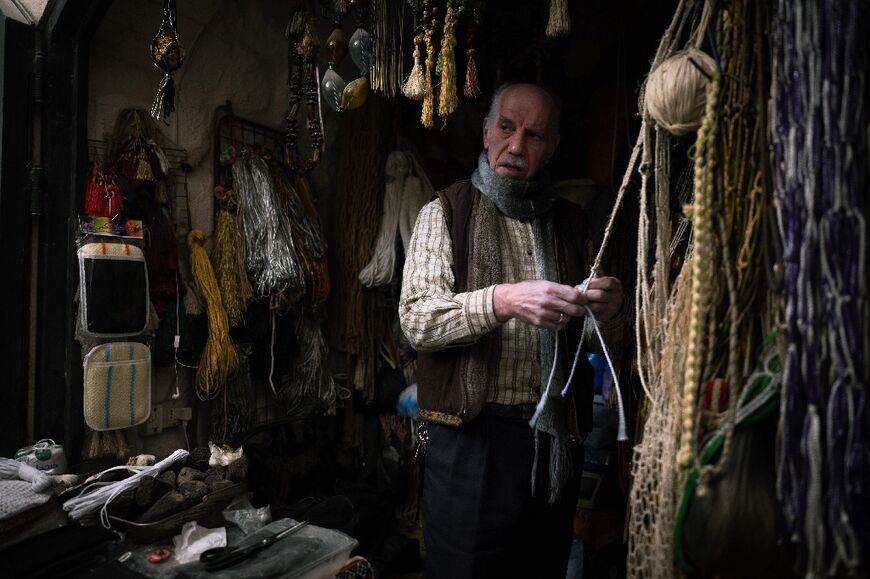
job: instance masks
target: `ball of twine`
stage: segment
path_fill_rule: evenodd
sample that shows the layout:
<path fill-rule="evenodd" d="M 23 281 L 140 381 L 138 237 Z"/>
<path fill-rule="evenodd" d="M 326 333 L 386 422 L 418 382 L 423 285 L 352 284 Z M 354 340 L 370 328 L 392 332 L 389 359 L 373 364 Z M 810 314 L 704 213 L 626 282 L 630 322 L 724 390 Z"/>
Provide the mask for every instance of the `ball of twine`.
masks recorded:
<path fill-rule="evenodd" d="M 694 47 L 675 54 L 664 61 L 651 72 L 647 80 L 644 99 L 647 113 L 661 126 L 677 137 L 699 129 L 704 114 L 706 95 L 706 85 L 716 70 L 715 61 L 708 55 Z"/>

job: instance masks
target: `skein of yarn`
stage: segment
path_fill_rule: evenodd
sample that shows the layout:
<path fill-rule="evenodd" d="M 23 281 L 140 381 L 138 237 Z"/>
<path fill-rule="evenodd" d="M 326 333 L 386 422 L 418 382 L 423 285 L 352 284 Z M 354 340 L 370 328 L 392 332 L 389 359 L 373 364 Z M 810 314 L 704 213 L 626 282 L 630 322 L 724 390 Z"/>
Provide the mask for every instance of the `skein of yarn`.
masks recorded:
<path fill-rule="evenodd" d="M 644 102 L 646 110 L 655 122 L 675 136 L 680 136 L 698 130 L 704 114 L 706 98 L 706 87 L 716 70 L 716 63 L 708 54 L 694 48 L 679 52 L 664 61 L 650 73 L 646 83 Z"/>
<path fill-rule="evenodd" d="M 0 479 L 22 480 L 31 482 L 31 487 L 34 492 L 42 492 L 48 490 L 51 486 L 52 478 L 48 475 L 29 465 L 12 459 L 4 458 L 0 458 Z"/>

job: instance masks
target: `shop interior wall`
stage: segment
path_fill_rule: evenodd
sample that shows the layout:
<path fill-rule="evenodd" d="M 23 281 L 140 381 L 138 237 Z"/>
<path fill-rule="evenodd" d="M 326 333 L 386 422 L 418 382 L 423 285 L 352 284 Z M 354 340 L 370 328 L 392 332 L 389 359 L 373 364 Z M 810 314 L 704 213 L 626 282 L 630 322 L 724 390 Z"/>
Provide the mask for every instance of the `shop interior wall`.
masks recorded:
<path fill-rule="evenodd" d="M 203 230 L 211 238 L 214 229 L 213 174 L 213 118 L 216 109 L 230 100 L 234 115 L 279 130 L 287 110 L 287 42 L 285 35 L 290 4 L 271 0 L 191 0 L 178 4 L 178 34 L 187 55 L 182 67 L 174 75 L 177 93 L 175 111 L 167 123 L 158 120 L 165 146 L 185 150 L 190 171 L 187 177 L 191 227 Z M 149 54 L 150 41 L 161 24 L 162 0 L 117 0 L 111 4 L 91 42 L 88 111 L 88 139 L 110 141 L 120 111 L 129 108 L 149 109 L 163 73 L 152 64 Z M 334 135 L 335 115 L 324 106 L 324 116 L 327 154 L 320 167 L 312 173 L 311 178 L 321 219 L 330 221 L 332 196 L 329 174 L 329 148 Z M 192 445 L 208 439 L 207 407 L 196 400 L 191 385 L 192 372 L 183 368 L 177 373 L 181 397 L 176 404 L 195 408 L 197 431 L 189 433 Z M 185 445 L 184 434 L 179 428 L 171 428 L 158 435 L 138 438 L 132 433 L 131 448 L 154 454 L 165 454 Z M 177 376 L 173 367 L 155 367 L 153 392 L 154 400 L 167 400 Z M 329 23 L 319 19 L 321 39 L 329 35 Z M 186 267 L 187 250 L 182 244 L 180 248 L 181 267 Z"/>
<path fill-rule="evenodd" d="M 482 98 L 475 102 L 464 102 L 446 125 L 428 132 L 419 124 L 420 104 L 400 97 L 387 104 L 393 111 L 394 139 L 402 138 L 413 144 L 436 189 L 469 175 L 481 146 L 481 126 L 493 88 L 503 81 L 535 81 L 545 83 L 561 98 L 563 109 L 561 146 L 551 165 L 557 179 L 584 179 L 601 186 L 605 206 L 621 176 L 637 117 L 636 93 L 672 7 L 634 0 L 571 4 L 572 35 L 567 39 L 545 40 L 528 26 L 531 21 L 541 26 L 546 22 L 548 2 L 507 1 L 493 4 L 484 14 L 477 39 Z M 214 224 L 212 186 L 212 122 L 215 109 L 230 100 L 236 115 L 279 129 L 287 109 L 285 29 L 290 5 L 270 0 L 191 0 L 178 4 L 178 34 L 187 54 L 184 64 L 174 76 L 177 89 L 176 109 L 168 125 L 159 122 L 167 146 L 185 149 L 191 170 L 188 176 L 191 225 L 211 235 Z M 149 45 L 161 22 L 161 0 L 116 0 L 109 6 L 91 42 L 88 91 L 88 138 L 103 140 L 111 137 L 119 111 L 128 107 L 149 109 L 162 74 L 149 60 Z M 337 230 L 333 174 L 341 117 L 323 106 L 326 141 L 324 160 L 311 176 L 318 208 L 328 237 Z M 184 444 L 183 434 L 176 429 L 132 443 L 143 452 L 163 454 Z M 165 399 L 176 375 L 170 368 L 156 368 L 154 397 Z M 197 407 L 187 372 L 180 372 L 182 404 Z M 347 80 L 357 76 L 349 57 L 337 71 Z M 329 35 L 330 21 L 317 17 L 321 43 Z M 193 436 L 200 441 L 207 437 L 208 420 L 202 420 Z M 465 60 L 463 38 L 457 52 L 457 68 L 463 75 Z M 350 36 L 353 24 L 345 22 L 345 33 Z"/>

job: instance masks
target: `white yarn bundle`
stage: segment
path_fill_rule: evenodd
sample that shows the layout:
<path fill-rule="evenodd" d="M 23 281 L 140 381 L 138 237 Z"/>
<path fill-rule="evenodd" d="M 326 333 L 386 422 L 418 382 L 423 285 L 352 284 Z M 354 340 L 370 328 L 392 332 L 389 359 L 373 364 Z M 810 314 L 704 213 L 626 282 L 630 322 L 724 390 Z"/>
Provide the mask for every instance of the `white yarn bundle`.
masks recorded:
<path fill-rule="evenodd" d="M 430 182 L 412 154 L 405 151 L 396 150 L 390 153 L 387 159 L 385 174 L 386 182 L 382 219 L 373 255 L 371 259 L 358 275 L 359 280 L 367 287 L 377 287 L 389 284 L 393 278 L 396 254 L 395 248 L 397 231 L 401 236 L 403 245 L 406 249 L 419 211 L 428 201 L 434 192 Z"/>
<path fill-rule="evenodd" d="M 52 477 L 27 464 L 8 458 L 0 458 L 0 479 L 22 480 L 31 482 L 31 489 L 35 492 L 40 493 L 50 489 L 52 482 Z"/>
<path fill-rule="evenodd" d="M 706 86 L 716 71 L 716 63 L 709 55 L 695 48 L 690 48 L 676 53 L 664 61 L 650 73 L 646 83 L 644 99 L 647 112 L 658 124 L 676 137 L 699 129 L 704 114 L 706 99 Z"/>
<path fill-rule="evenodd" d="M 68 500 L 63 505 L 63 510 L 68 512 L 70 519 L 78 520 L 99 510 L 101 523 L 106 528 L 110 527 L 107 510 L 108 504 L 124 491 L 138 486 L 143 477 L 148 476 L 157 477 L 167 468 L 176 462 L 188 456 L 189 452 L 180 448 L 163 460 L 151 466 L 123 466 L 113 467 L 99 473 L 98 478 L 109 471 L 124 470 L 136 472 L 131 476 L 120 481 L 105 483 L 97 482 L 87 488 L 78 496 Z"/>

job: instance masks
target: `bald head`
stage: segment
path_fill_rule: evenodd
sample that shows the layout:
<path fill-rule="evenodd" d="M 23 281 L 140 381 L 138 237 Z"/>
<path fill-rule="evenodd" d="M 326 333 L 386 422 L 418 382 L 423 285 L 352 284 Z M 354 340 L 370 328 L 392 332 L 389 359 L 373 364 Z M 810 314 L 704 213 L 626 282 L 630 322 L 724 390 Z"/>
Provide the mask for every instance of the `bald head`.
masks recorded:
<path fill-rule="evenodd" d="M 495 92 L 489 112 L 484 122 L 483 133 L 484 146 L 490 166 L 497 174 L 525 181 L 533 179 L 552 156 L 559 142 L 558 126 L 559 120 L 559 109 L 556 99 L 544 88 L 531 84 L 509 84 L 501 87 Z"/>

